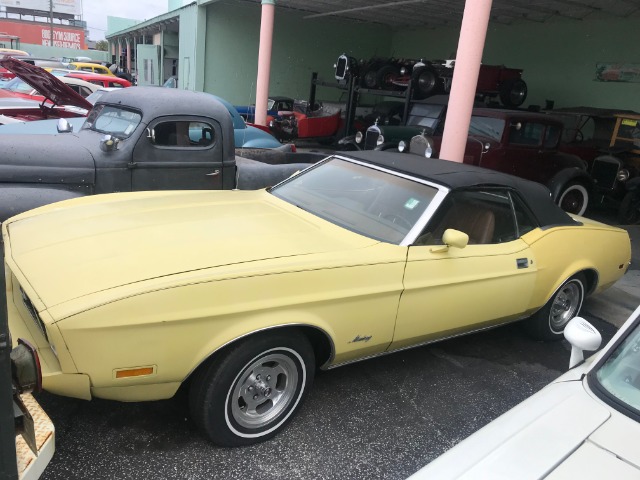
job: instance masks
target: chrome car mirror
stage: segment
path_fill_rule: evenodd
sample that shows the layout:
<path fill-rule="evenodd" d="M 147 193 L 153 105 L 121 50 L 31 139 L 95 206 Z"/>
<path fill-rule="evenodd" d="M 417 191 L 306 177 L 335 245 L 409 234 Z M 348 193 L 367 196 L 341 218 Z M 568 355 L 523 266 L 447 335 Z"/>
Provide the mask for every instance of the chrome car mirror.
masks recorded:
<path fill-rule="evenodd" d="M 573 317 L 566 326 L 564 331 L 564 335 L 568 342 L 572 345 L 569 368 L 572 368 L 584 360 L 583 350 L 592 351 L 597 350 L 600 346 L 602 339 L 601 335 L 598 330 L 582 317 Z"/>
<path fill-rule="evenodd" d="M 64 118 L 59 118 L 57 124 L 57 129 L 58 133 L 68 133 L 73 132 L 73 126 Z"/>

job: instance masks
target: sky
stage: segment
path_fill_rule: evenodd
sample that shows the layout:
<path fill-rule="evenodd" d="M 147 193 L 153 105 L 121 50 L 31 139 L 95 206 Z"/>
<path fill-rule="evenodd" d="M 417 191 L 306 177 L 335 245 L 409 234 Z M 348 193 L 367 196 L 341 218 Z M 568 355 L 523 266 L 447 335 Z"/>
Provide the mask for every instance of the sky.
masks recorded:
<path fill-rule="evenodd" d="M 83 20 L 86 21 L 90 34 L 89 39 L 94 41 L 103 40 L 105 36 L 107 27 L 107 16 L 113 16 L 134 19 L 142 21 L 150 19 L 162 14 L 167 13 L 168 4 L 167 0 L 82 0 Z"/>

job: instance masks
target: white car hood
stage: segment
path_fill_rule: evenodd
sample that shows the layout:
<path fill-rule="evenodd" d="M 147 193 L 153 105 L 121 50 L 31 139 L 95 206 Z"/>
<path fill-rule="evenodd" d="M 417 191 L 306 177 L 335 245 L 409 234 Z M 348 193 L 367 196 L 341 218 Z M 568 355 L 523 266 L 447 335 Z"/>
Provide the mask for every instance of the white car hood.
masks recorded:
<path fill-rule="evenodd" d="M 640 438 L 640 428 L 637 423 L 611 410 L 589 394 L 581 381 L 566 381 L 551 384 L 456 446 L 412 476 L 411 480 L 424 479 L 492 479 L 587 479 L 591 478 L 640 479 L 640 452 L 636 442 L 629 442 L 629 427 L 638 429 L 638 434 L 631 438 Z M 600 474 L 602 467 L 607 474 Z"/>

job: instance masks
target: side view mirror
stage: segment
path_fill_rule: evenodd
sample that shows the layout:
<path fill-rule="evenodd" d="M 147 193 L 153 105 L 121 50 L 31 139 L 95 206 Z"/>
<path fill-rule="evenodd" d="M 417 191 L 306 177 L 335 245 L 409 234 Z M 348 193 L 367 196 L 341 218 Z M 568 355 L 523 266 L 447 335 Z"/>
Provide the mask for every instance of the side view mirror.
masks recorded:
<path fill-rule="evenodd" d="M 64 118 L 59 118 L 57 124 L 57 129 L 58 133 L 69 133 L 73 131 L 73 126 Z"/>
<path fill-rule="evenodd" d="M 584 361 L 584 357 L 583 350 L 592 351 L 596 350 L 601 346 L 602 338 L 598 330 L 582 317 L 575 317 L 569 321 L 565 328 L 564 335 L 567 340 L 572 346 L 569 369 Z"/>
<path fill-rule="evenodd" d="M 446 252 L 450 247 L 459 248 L 461 249 L 466 247 L 469 240 L 469 236 L 465 233 L 458 230 L 452 229 L 447 229 L 444 233 L 442 239 L 444 246 L 432 248 L 431 252 L 437 253 L 442 252 Z"/>

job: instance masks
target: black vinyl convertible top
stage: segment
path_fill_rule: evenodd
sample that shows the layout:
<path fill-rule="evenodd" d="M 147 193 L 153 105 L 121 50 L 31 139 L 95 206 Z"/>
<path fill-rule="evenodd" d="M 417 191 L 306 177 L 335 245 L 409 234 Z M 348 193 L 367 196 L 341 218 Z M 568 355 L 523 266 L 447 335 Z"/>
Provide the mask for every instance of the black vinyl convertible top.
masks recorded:
<path fill-rule="evenodd" d="M 341 156 L 350 157 L 356 160 L 373 164 L 391 170 L 433 182 L 454 190 L 482 187 L 504 187 L 516 191 L 535 216 L 541 227 L 579 224 L 575 220 L 554 203 L 549 190 L 544 185 L 507 174 L 462 163 L 437 159 L 430 159 L 411 154 L 379 151 L 363 151 L 361 152 L 340 152 Z"/>

